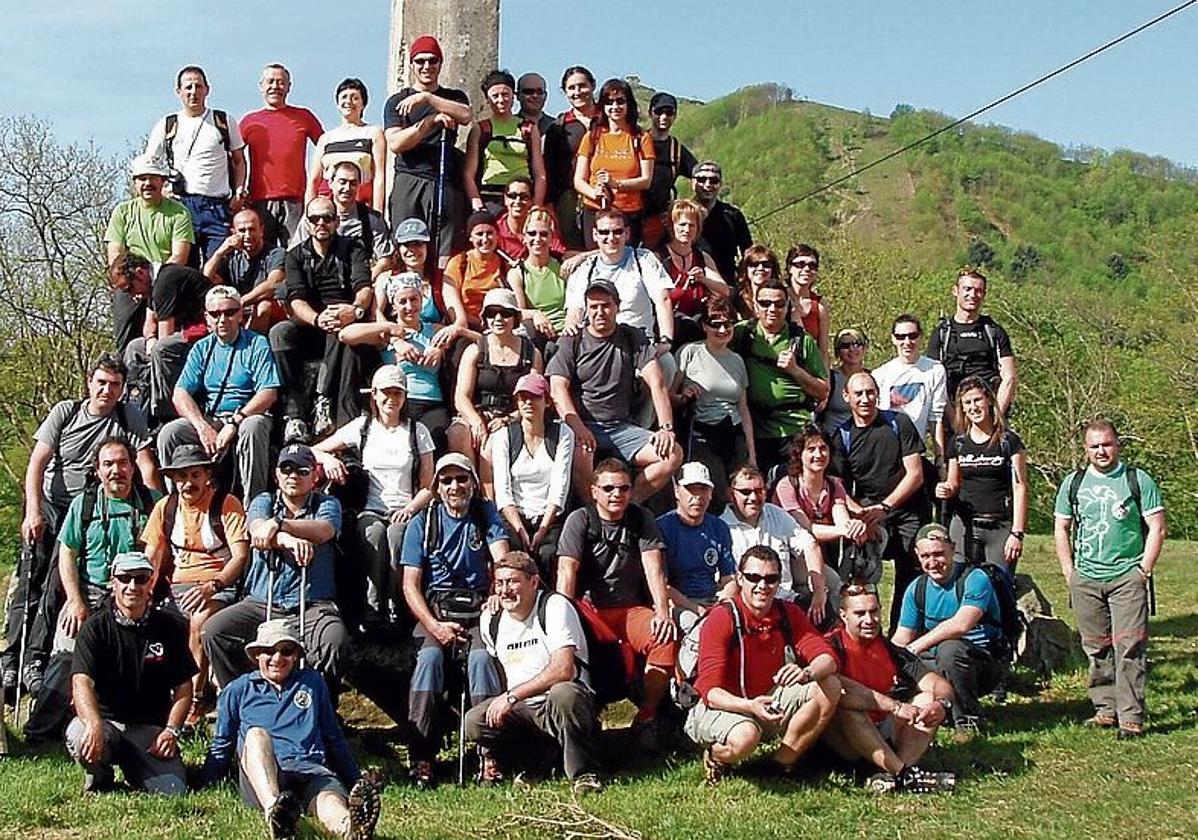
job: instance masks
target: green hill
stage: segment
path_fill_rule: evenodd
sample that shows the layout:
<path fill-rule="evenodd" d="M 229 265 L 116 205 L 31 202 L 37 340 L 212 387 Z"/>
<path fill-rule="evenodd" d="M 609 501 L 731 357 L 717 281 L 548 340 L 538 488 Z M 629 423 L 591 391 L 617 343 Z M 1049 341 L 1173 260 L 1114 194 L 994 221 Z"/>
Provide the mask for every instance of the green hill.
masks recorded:
<path fill-rule="evenodd" d="M 780 252 L 800 241 L 818 246 L 824 258 L 822 290 L 831 302 L 834 327 L 861 325 L 874 340 L 869 362 L 879 363 L 890 355 L 889 320 L 905 310 L 922 317 L 927 329 L 953 303 L 948 292 L 957 267 L 966 263 L 981 266 L 991 280 L 987 307 L 1011 332 L 1020 368 L 1020 388 L 1013 423 L 1028 444 L 1036 475 L 1036 520 L 1047 526 L 1050 488 L 1081 459 L 1076 433 L 1085 420 L 1100 414 L 1116 420 L 1127 442 L 1127 456 L 1162 478 L 1174 533 L 1198 534 L 1198 440 L 1193 432 L 1198 398 L 1194 319 L 1198 312 L 1198 174 L 1168 161 L 1131 152 L 1065 148 L 1000 126 L 967 124 L 753 225 L 755 237 Z M 783 86 L 760 84 L 708 103 L 683 102 L 674 132 L 701 158 L 717 159 L 723 166 L 728 196 L 751 220 L 953 122 L 952 117 L 899 105 L 888 118 L 798 100 Z"/>

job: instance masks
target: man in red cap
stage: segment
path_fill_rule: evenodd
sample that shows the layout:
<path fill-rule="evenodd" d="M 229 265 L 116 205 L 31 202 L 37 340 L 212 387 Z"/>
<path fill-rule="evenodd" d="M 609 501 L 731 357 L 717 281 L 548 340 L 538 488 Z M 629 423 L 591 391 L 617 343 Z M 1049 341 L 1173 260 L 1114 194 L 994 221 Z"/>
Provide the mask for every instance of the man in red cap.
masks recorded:
<path fill-rule="evenodd" d="M 384 107 L 383 120 L 388 148 L 395 157 L 395 175 L 390 201 L 390 217 L 392 222 L 418 216 L 434 227 L 438 189 L 442 190 L 440 233 L 436 240 L 441 258 L 464 249 L 464 197 L 461 187 L 461 157 L 454 152 L 457 129 L 471 122 L 472 114 L 466 92 L 443 87 L 438 83 L 444 55 L 435 37 L 424 35 L 413 41 L 409 49 L 411 86 L 403 88 L 389 98 Z"/>

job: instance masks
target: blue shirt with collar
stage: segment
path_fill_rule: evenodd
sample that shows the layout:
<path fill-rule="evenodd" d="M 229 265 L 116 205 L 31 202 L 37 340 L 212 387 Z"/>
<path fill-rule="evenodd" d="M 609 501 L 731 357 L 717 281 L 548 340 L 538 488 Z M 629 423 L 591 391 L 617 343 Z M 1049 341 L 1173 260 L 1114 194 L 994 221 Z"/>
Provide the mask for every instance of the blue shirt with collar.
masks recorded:
<path fill-rule="evenodd" d="M 282 518 L 314 519 L 328 522 L 334 526 L 334 539 L 316 546 L 307 574 L 307 598 L 308 602 L 333 600 L 335 593 L 334 564 L 336 539 L 341 530 L 342 512 L 340 501 L 332 496 L 312 490 L 307 502 L 297 517 L 287 514 Z M 275 608 L 286 610 L 298 609 L 299 599 L 300 569 L 290 551 L 278 550 L 281 561 L 275 574 L 272 602 Z M 254 548 L 246 580 L 247 598 L 266 604 L 269 585 L 268 557 L 271 553 Z M 282 501 L 276 502 L 275 493 L 263 492 L 253 499 L 247 511 L 247 524 L 251 526 L 258 521 L 274 518 L 283 512 Z"/>
<path fill-rule="evenodd" d="M 282 385 L 280 375 L 267 339 L 258 333 L 242 328 L 232 343 L 222 342 L 215 333 L 210 333 L 197 341 L 190 351 L 176 385 L 198 400 L 202 396 L 204 412 L 211 416 L 232 413 L 244 407 L 257 392 L 266 389 L 279 389 Z"/>

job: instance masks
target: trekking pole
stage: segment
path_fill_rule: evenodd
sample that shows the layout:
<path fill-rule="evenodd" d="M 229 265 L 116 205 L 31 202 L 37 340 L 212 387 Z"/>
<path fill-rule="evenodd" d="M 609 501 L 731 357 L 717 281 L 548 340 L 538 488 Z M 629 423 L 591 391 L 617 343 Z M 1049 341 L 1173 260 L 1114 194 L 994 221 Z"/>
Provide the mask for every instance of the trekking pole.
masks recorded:
<path fill-rule="evenodd" d="M 462 655 L 462 675 L 463 675 L 459 709 L 458 770 L 458 784 L 460 788 L 465 785 L 465 725 L 467 694 L 469 683 L 468 663 L 471 644 L 469 636 L 462 644 L 464 651 Z"/>
<path fill-rule="evenodd" d="M 34 541 L 29 541 L 23 545 L 17 569 L 18 581 L 20 578 L 22 565 L 24 569 L 24 581 L 23 604 L 21 619 L 21 625 L 18 644 L 18 657 L 17 680 L 14 707 L 14 726 L 20 728 L 21 716 L 22 687 L 24 683 L 29 626 L 29 617 L 34 555 Z"/>
<path fill-rule="evenodd" d="M 1148 593 L 1149 611 L 1149 616 L 1156 616 L 1157 612 L 1155 587 L 1153 578 L 1149 577 L 1147 582 L 1148 584 L 1147 589 Z"/>
<path fill-rule="evenodd" d="M 303 650 L 307 648 L 306 633 L 306 606 L 307 584 L 307 576 L 308 566 L 305 564 L 300 566 L 299 616 L 299 634 Z M 306 661 L 306 656 L 301 656 L 300 663 L 301 668 L 305 667 Z"/>
<path fill-rule="evenodd" d="M 266 607 L 266 621 L 272 620 L 273 605 L 273 593 L 278 565 L 280 561 L 278 549 L 271 551 L 267 556 L 266 562 L 268 570 L 268 587 Z"/>
<path fill-rule="evenodd" d="M 448 129 L 442 128 L 441 138 L 439 144 L 439 155 L 437 180 L 429 249 L 431 258 L 435 260 L 438 268 L 440 268 L 440 239 L 443 227 L 442 220 L 444 209 L 445 186 L 447 178 L 448 160 L 450 152 L 450 148 Z"/>

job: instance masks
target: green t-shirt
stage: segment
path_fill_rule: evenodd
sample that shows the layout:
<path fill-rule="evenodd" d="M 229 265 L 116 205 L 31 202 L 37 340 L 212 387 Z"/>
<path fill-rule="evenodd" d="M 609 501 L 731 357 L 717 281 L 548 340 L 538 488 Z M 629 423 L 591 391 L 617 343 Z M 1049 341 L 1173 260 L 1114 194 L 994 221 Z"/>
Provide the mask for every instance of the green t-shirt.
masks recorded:
<path fill-rule="evenodd" d="M 102 491 L 97 493 L 92 517 L 87 529 L 85 566 L 82 570 L 84 582 L 105 588 L 110 586 L 110 562 L 117 553 L 138 550 L 137 537 L 149 516 L 148 512 L 121 499 L 109 499 Z M 84 496 L 81 492 L 71 503 L 59 534 L 59 542 L 79 554 L 83 545 L 82 514 Z"/>
<path fill-rule="evenodd" d="M 149 206 L 137 197 L 118 203 L 114 209 L 103 240 L 125 246 L 128 251 L 156 264 L 164 263 L 171 255 L 173 243 L 177 241 L 195 242 L 194 230 L 189 212 L 182 203 L 171 198 L 165 198 L 156 206 Z"/>
<path fill-rule="evenodd" d="M 520 129 L 521 121 L 515 117 L 499 118 L 492 116 L 490 122 L 492 131 L 491 140 L 484 149 L 480 147 L 481 185 L 493 187 L 507 185 L 517 176 L 530 176 L 528 158 L 528 146 Z"/>
<path fill-rule="evenodd" d="M 797 364 L 813 376 L 826 379 L 827 371 L 816 341 L 805 331 L 800 338 L 793 338 L 786 329 L 771 340 L 765 334 L 756 320 L 737 323 L 731 347 L 742 355 L 748 375 L 748 400 L 753 411 L 754 435 L 760 438 L 789 438 L 810 422 L 816 403 L 790 375 L 777 366 L 777 357 L 794 343 Z"/>
<path fill-rule="evenodd" d="M 1136 470 L 1141 493 L 1142 510 L 1138 511 L 1127 483 L 1125 466 L 1121 463 L 1109 473 L 1101 473 L 1092 466 L 1087 468 L 1078 491 L 1078 521 L 1073 523 L 1074 565 L 1077 573 L 1087 579 L 1105 582 L 1125 575 L 1141 562 L 1145 550 L 1140 518 L 1164 509 L 1158 485 L 1146 472 Z M 1061 484 L 1056 499 L 1054 514 L 1058 519 L 1073 519 L 1069 499 L 1069 488 L 1073 478 L 1071 473 Z"/>
<path fill-rule="evenodd" d="M 565 301 L 566 297 L 565 284 L 560 275 L 560 265 L 556 259 L 550 259 L 546 267 L 540 268 L 524 262 L 520 263 L 523 274 L 522 278 L 526 297 L 531 306 L 542 312 L 559 332 L 564 329 L 566 318 Z"/>

